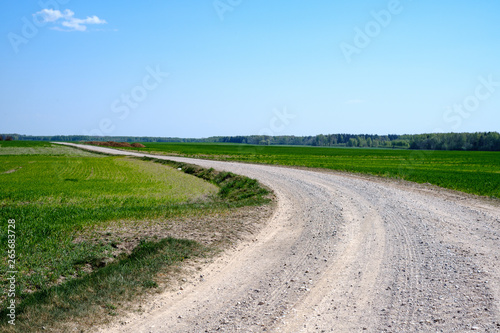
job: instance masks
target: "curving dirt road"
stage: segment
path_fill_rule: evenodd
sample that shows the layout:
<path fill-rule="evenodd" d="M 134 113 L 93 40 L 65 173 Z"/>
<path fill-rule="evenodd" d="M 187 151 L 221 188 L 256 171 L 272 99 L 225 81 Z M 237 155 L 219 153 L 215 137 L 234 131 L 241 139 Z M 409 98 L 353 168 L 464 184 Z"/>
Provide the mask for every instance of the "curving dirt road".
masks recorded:
<path fill-rule="evenodd" d="M 257 179 L 274 190 L 278 199 L 278 206 L 272 218 L 252 242 L 243 243 L 203 269 L 201 273 L 187 282 L 182 292 L 167 292 L 161 295 L 140 315 L 131 315 L 100 331 L 109 332 L 344 332 L 500 332 L 500 209 L 498 205 L 455 192 L 370 177 L 331 172 L 318 172 L 269 166 L 167 157 L 172 159 L 230 171 Z M 100 147 L 90 147 L 95 150 L 120 154 L 127 153 Z"/>

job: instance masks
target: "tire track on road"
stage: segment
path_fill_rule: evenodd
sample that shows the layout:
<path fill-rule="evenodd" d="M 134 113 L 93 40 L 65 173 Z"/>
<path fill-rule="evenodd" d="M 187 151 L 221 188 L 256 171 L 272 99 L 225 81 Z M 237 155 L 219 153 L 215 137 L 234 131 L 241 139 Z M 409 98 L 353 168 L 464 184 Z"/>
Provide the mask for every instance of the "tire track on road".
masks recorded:
<path fill-rule="evenodd" d="M 295 308 L 295 315 L 291 318 L 287 318 L 284 323 L 276 328 L 279 332 L 295 332 L 324 331 L 343 332 L 360 331 L 364 328 L 371 327 L 374 323 L 365 318 L 373 318 L 371 303 L 376 291 L 376 285 L 385 249 L 385 233 L 381 218 L 371 207 L 370 203 L 344 186 L 337 183 L 333 184 L 322 179 L 314 179 L 310 176 L 309 181 L 323 187 L 329 191 L 332 200 L 337 200 L 342 208 L 342 219 L 335 222 L 344 225 L 335 252 L 329 260 L 330 264 L 323 273 L 319 281 L 312 287 L 311 291 Z"/>

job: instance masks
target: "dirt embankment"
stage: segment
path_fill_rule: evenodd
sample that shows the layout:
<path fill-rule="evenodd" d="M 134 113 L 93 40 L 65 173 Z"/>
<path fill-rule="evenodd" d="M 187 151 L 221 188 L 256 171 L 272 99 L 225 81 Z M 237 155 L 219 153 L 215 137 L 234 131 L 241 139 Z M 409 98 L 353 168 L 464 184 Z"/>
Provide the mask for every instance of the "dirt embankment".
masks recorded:
<path fill-rule="evenodd" d="M 120 148 L 129 147 L 142 148 L 146 147 L 143 144 L 137 143 L 120 142 L 108 141 L 104 142 L 98 141 L 92 141 L 88 142 L 84 142 L 86 143 L 84 144 L 97 146 L 112 147 Z"/>

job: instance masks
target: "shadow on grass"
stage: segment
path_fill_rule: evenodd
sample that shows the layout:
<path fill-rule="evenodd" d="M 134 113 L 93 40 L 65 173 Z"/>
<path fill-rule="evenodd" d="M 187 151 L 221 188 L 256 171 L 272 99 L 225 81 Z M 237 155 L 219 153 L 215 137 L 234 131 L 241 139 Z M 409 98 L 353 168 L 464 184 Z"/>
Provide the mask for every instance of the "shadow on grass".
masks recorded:
<path fill-rule="evenodd" d="M 104 312 L 114 316 L 116 307 L 116 303 L 130 300 L 138 294 L 149 288 L 154 288 L 158 286 L 154 280 L 160 270 L 191 257 L 204 255 L 209 249 L 194 241 L 166 238 L 159 241 L 142 241 L 130 255 L 81 278 L 71 280 L 67 282 L 32 294 L 21 295 L 17 300 L 15 327 L 8 324 L 7 309 L 0 310 L 0 332 L 37 332 L 54 323 L 67 321 L 73 318 L 85 316 L 91 322 L 92 313 L 100 313 Z"/>

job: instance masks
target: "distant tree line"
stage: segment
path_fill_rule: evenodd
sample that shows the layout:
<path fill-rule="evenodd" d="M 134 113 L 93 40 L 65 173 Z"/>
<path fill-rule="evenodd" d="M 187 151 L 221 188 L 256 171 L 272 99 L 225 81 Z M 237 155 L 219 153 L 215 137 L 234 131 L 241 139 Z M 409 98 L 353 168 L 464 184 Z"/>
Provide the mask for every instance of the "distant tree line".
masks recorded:
<path fill-rule="evenodd" d="M 66 135 L 44 136 L 21 135 L 19 134 L 7 134 L 14 140 L 39 141 L 77 142 L 98 141 L 132 142 L 203 142 L 204 139 L 175 138 L 169 137 L 143 137 L 121 136 L 99 136 L 77 135 Z"/>
<path fill-rule="evenodd" d="M 465 150 L 488 151 L 500 151 L 500 134 L 497 132 L 490 132 L 486 133 L 450 133 L 434 134 L 410 135 L 402 136 L 401 139 L 408 141 L 410 149 L 444 150 Z"/>
<path fill-rule="evenodd" d="M 345 134 L 334 134 L 299 137 L 293 136 L 248 136 L 218 137 L 216 142 L 270 145 L 294 145 L 348 147 L 385 148 L 399 148 L 437 150 L 467 150 L 490 151 L 500 151 L 500 134 L 497 132 L 484 132 L 480 133 L 440 133 L 409 135 L 399 135 L 391 134 L 386 136 L 365 134 L 361 135 Z"/>
<path fill-rule="evenodd" d="M 12 136 L 8 135 L 0 135 L 0 141 L 12 141 L 15 139 Z"/>
<path fill-rule="evenodd" d="M 59 136 L 31 136 L 15 134 L 0 135 L 0 140 L 4 138 L 12 140 L 25 140 L 79 142 L 92 141 L 139 142 L 175 142 L 198 143 L 222 143 L 268 145 L 296 145 L 328 147 L 392 148 L 407 149 L 448 150 L 500 151 L 500 134 L 496 132 L 478 132 L 476 133 L 438 133 L 411 135 L 377 135 L 363 134 L 359 135 L 347 134 L 334 134 L 310 136 L 268 136 L 262 135 L 240 136 L 219 136 L 199 139 L 191 138 L 157 137 L 134 137 L 106 136 L 100 137 L 80 135 Z"/>

